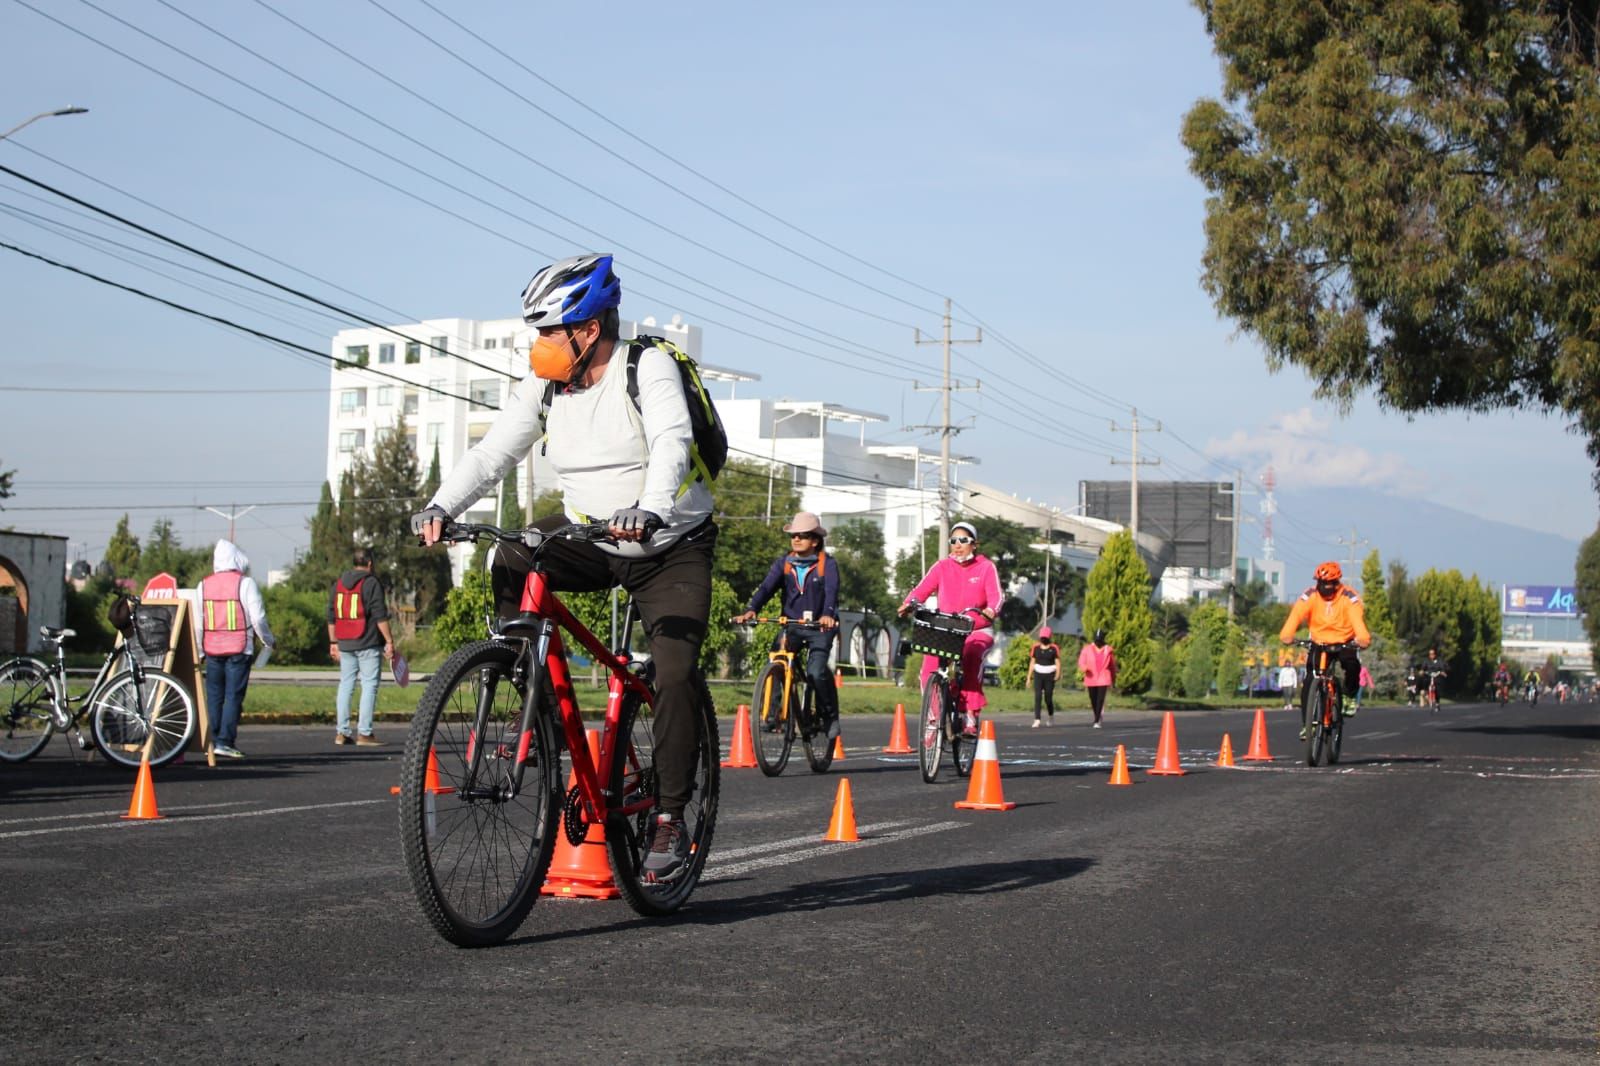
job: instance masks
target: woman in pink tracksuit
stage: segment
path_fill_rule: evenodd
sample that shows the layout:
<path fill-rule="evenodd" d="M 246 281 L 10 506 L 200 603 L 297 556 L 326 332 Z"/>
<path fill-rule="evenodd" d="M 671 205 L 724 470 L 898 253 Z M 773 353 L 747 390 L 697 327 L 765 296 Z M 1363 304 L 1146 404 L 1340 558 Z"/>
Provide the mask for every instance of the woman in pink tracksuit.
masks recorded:
<path fill-rule="evenodd" d="M 965 711 L 964 732 L 970 736 L 978 733 L 978 714 L 986 704 L 982 679 L 984 656 L 994 643 L 992 627 L 1002 601 L 997 571 L 993 563 L 977 551 L 977 535 L 974 525 L 959 521 L 952 527 L 949 544 L 950 554 L 933 565 L 924 577 L 908 594 L 899 611 L 901 615 L 909 614 L 917 602 L 936 596 L 938 610 L 947 613 L 970 613 L 976 626 L 964 642 L 961 664 L 961 687 L 957 697 L 958 705 Z M 926 656 L 922 665 L 921 682 L 923 688 L 937 666 L 936 657 Z"/>
<path fill-rule="evenodd" d="M 1078 666 L 1084 677 L 1084 684 L 1089 695 L 1093 714 L 1093 728 L 1101 728 L 1106 695 L 1115 678 L 1117 665 L 1113 648 L 1107 644 L 1105 631 L 1102 627 L 1094 632 L 1092 642 L 1085 644 L 1080 652 Z"/>

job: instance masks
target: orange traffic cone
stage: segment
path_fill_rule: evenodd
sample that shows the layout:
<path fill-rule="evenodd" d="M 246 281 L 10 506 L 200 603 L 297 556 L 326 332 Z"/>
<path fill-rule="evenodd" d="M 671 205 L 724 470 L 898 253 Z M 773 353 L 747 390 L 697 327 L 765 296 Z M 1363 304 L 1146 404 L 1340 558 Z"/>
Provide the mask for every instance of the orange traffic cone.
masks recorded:
<path fill-rule="evenodd" d="M 1152 775 L 1161 775 L 1180 776 L 1186 773 L 1179 764 L 1174 713 L 1168 710 L 1164 716 L 1158 746 L 1155 766 L 1146 772 Z"/>
<path fill-rule="evenodd" d="M 1004 800 L 998 759 L 993 720 L 984 720 L 977 747 L 966 800 L 955 802 L 954 807 L 963 809 L 1003 811 L 1013 809 L 1018 804 Z"/>
<path fill-rule="evenodd" d="M 842 669 L 836 668 L 835 681 L 836 689 L 842 688 L 843 680 Z"/>
<path fill-rule="evenodd" d="M 146 757 L 141 761 L 128 813 L 121 817 L 125 820 L 152 820 L 164 817 L 158 809 L 147 752 Z"/>
<path fill-rule="evenodd" d="M 1271 761 L 1273 757 L 1269 753 L 1267 733 L 1263 708 L 1257 708 L 1248 749 L 1246 754 L 1242 757 L 1243 761 Z"/>
<path fill-rule="evenodd" d="M 1231 736 L 1225 733 L 1223 737 L 1220 751 L 1216 766 L 1230 768 L 1235 766 L 1234 758 L 1231 743 Z"/>
<path fill-rule="evenodd" d="M 851 790 L 848 778 L 841 778 L 836 791 L 836 798 L 829 826 L 824 838 L 824 842 L 855 842 L 859 840 L 856 827 Z"/>
<path fill-rule="evenodd" d="M 1108 784 L 1115 786 L 1132 786 L 1132 782 L 1129 773 L 1125 745 L 1119 744 L 1116 749 L 1111 776 Z"/>
<path fill-rule="evenodd" d="M 838 761 L 845 760 L 847 757 L 842 744 L 842 735 L 835 737 L 834 744 L 831 756 L 832 761 Z"/>
<path fill-rule="evenodd" d="M 897 703 L 888 746 L 882 749 L 883 753 L 894 754 L 909 754 L 914 751 L 909 745 L 906 719 L 903 703 Z"/>
<path fill-rule="evenodd" d="M 736 719 L 730 745 L 729 757 L 720 764 L 725 768 L 755 768 L 757 763 L 754 757 L 751 729 L 751 719 L 749 706 L 741 703 L 737 708 Z"/>
<path fill-rule="evenodd" d="M 540 890 L 542 895 L 596 899 L 616 899 L 621 895 L 613 880 L 606 854 L 604 826 L 600 823 L 591 823 L 587 827 L 583 841 L 577 846 L 571 845 L 564 830 L 558 830 L 556 844 L 546 881 Z M 599 730 L 588 729 L 587 740 L 591 760 L 598 764 L 600 745 Z M 576 784 L 576 770 L 569 776 L 568 793 Z"/>
<path fill-rule="evenodd" d="M 425 780 L 424 791 L 429 794 L 448 794 L 454 792 L 454 786 L 442 786 L 440 779 L 439 766 L 435 746 L 430 746 L 425 772 Z M 390 790 L 391 795 L 399 795 L 401 791 L 400 786 L 392 786 Z"/>

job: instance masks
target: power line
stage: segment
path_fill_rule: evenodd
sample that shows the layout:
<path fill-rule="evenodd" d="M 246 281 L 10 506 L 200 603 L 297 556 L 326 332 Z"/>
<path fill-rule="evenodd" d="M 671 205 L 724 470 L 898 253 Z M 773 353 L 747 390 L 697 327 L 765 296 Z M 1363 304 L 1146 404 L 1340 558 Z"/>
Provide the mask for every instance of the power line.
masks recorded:
<path fill-rule="evenodd" d="M 0 240 L 0 247 L 13 252 L 168 307 L 239 331 L 280 346 L 294 352 L 302 352 L 328 362 L 348 366 L 345 362 L 325 353 L 252 328 L 225 318 L 213 315 L 60 262 Z M 365 373 L 389 379 L 412 388 L 453 399 L 461 400 L 479 408 L 498 410 L 498 405 L 479 402 L 429 385 L 424 385 L 369 367 L 357 368 Z"/>

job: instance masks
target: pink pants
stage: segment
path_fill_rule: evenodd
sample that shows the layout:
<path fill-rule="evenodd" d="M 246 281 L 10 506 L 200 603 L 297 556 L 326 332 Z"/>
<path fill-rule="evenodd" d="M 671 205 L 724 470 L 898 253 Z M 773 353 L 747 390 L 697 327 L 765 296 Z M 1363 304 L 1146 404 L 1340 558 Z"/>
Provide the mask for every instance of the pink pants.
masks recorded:
<path fill-rule="evenodd" d="M 969 633 L 964 643 L 961 661 L 961 685 L 957 698 L 957 707 L 969 712 L 977 712 L 987 704 L 982 685 L 983 658 L 994 643 L 993 632 L 987 628 Z M 920 685 L 925 690 L 929 678 L 936 668 L 938 660 L 933 656 L 925 656 L 922 667 Z"/>

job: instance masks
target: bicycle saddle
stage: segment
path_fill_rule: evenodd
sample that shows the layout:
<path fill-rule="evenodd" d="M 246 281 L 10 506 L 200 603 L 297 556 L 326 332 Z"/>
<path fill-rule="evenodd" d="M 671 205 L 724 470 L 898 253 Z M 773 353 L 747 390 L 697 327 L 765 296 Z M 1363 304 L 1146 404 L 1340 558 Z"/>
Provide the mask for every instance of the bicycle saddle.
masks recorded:
<path fill-rule="evenodd" d="M 74 629 L 49 626 L 41 626 L 40 629 L 41 634 L 46 640 L 57 641 L 75 636 L 76 633 Z"/>

